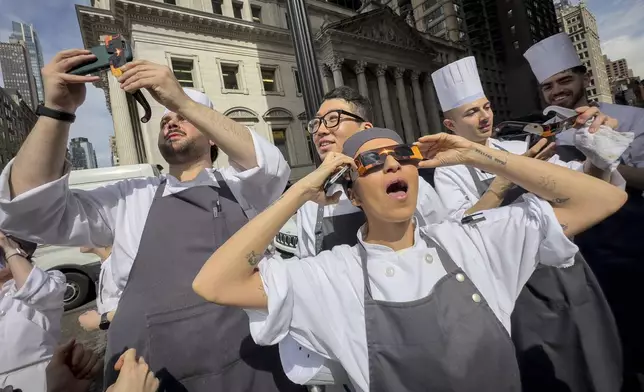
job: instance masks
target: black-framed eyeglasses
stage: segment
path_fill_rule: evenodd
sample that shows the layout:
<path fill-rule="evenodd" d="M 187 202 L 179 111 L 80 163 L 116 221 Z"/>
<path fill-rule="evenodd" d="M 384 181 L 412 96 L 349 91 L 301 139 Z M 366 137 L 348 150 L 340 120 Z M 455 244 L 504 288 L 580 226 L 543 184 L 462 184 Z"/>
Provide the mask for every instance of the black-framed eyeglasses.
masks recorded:
<path fill-rule="evenodd" d="M 363 118 L 355 114 L 339 109 L 337 110 L 332 110 L 319 117 L 316 117 L 308 122 L 307 126 L 307 130 L 311 135 L 315 134 L 318 130 L 322 122 L 327 129 L 335 127 L 343 120 L 348 120 L 360 122 L 366 122 Z M 342 118 L 342 114 L 351 118 Z"/>

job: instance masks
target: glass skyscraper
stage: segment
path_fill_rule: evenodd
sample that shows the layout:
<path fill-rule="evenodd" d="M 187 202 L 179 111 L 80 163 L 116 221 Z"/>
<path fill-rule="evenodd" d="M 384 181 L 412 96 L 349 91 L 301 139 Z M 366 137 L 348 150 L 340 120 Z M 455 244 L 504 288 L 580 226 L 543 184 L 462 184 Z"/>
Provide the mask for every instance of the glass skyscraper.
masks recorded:
<path fill-rule="evenodd" d="M 32 25 L 14 21 L 12 24 L 13 33 L 10 37 L 10 40 L 24 41 L 28 54 L 33 76 L 35 80 L 38 99 L 40 102 L 44 101 L 44 91 L 41 70 L 44 67 L 43 54 L 38 36 Z"/>

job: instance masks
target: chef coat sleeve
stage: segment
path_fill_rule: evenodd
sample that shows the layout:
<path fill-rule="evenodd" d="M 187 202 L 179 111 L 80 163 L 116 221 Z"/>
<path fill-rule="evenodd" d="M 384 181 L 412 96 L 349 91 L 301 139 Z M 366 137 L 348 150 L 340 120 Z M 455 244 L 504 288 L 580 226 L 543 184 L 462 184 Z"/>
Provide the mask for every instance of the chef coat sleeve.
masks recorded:
<path fill-rule="evenodd" d="M 258 345 L 273 345 L 279 343 L 289 334 L 302 346 L 328 359 L 332 359 L 327 349 L 329 342 L 341 339 L 342 327 L 335 324 L 342 321 L 337 315 L 341 303 L 332 285 L 342 284 L 342 278 L 335 273 L 331 276 L 322 265 L 329 262 L 339 264 L 331 251 L 326 251 L 317 256 L 303 259 L 293 258 L 285 260 L 276 255 L 266 258 L 258 265 L 260 274 L 268 300 L 268 311 L 248 310 L 251 335 Z M 343 267 L 339 266 L 330 270 L 341 271 Z"/>
<path fill-rule="evenodd" d="M 239 188 L 241 196 L 257 211 L 262 211 L 275 201 L 284 191 L 290 175 L 290 168 L 279 149 L 273 144 L 250 129 L 256 154 L 257 166 L 246 170 L 234 161 L 230 160 L 230 166 L 221 170 L 222 174 L 225 179 L 237 184 Z"/>
<path fill-rule="evenodd" d="M 52 271 L 46 272 L 35 266 L 31 271 L 27 279 L 24 284 L 13 296 L 14 300 L 19 300 L 25 303 L 31 308 L 42 312 L 53 311 L 62 313 L 63 309 L 63 299 L 66 288 L 65 277 L 60 271 Z"/>
<path fill-rule="evenodd" d="M 315 210 L 316 214 L 312 215 L 313 208 L 311 208 L 311 204 L 316 204 L 309 201 L 302 206 L 297 212 L 296 220 L 298 240 L 296 248 L 296 252 L 295 257 L 302 258 L 313 256 L 315 255 L 315 228 L 317 217 L 317 205 L 315 205 Z"/>
<path fill-rule="evenodd" d="M 570 266 L 574 263 L 574 256 L 578 251 L 578 247 L 567 238 L 549 203 L 533 194 L 524 194 L 522 202 L 513 204 L 505 207 L 484 211 L 485 220 L 471 225 L 465 225 L 466 230 L 477 231 L 480 237 L 474 241 L 478 243 L 477 247 L 486 253 L 494 279 L 505 286 L 511 298 L 515 299 L 539 263 L 550 266 L 564 268 Z"/>
<path fill-rule="evenodd" d="M 436 190 L 423 178 L 419 176 L 419 186 L 417 206 L 417 211 L 421 216 L 426 224 L 439 223 L 448 216 L 448 212 Z"/>
<path fill-rule="evenodd" d="M 450 169 L 449 167 L 445 168 L 441 167 L 436 169 L 434 177 L 435 189 L 440 198 L 448 216 L 457 220 L 461 220 L 465 212 L 475 204 L 477 200 L 472 202 L 463 190 L 465 186 L 456 171 Z"/>
<path fill-rule="evenodd" d="M 557 154 L 554 154 L 547 162 L 561 166 L 566 167 L 573 170 L 584 173 L 584 162 L 574 161 L 565 162 L 561 160 Z M 625 179 L 622 176 L 617 170 L 612 170 L 609 180 L 609 183 L 623 190 L 625 189 L 626 183 Z"/>
<path fill-rule="evenodd" d="M 122 181 L 88 191 L 69 189 L 69 172 L 56 180 L 39 186 L 11 199 L 9 184 L 9 178 L 13 163 L 13 159 L 0 174 L 0 226 L 5 231 L 17 237 L 43 244 L 71 246 L 112 246 L 117 217 L 126 215 L 125 209 L 128 203 L 133 208 L 149 208 L 149 202 L 139 203 L 139 191 L 149 192 L 153 182 L 158 185 L 159 179 L 142 178 Z"/>

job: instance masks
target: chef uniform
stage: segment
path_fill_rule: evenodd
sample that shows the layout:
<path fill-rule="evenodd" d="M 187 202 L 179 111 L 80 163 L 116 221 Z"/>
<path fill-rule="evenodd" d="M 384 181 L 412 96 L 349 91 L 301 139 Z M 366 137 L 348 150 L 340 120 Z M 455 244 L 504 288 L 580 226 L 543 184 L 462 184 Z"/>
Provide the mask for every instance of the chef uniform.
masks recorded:
<path fill-rule="evenodd" d="M 34 266 L 23 286 L 18 289 L 13 279 L 4 283 L 0 289 L 0 388 L 12 386 L 25 392 L 46 392 L 47 388 L 45 371 L 61 336 L 61 321 L 64 306 L 63 299 L 66 288 L 64 275 L 58 271 L 46 272 Z"/>
<path fill-rule="evenodd" d="M 97 291 L 96 306 L 97 304 L 97 312 L 101 315 L 117 309 L 118 304 L 120 297 L 122 294 L 122 290 L 118 288 L 114 280 L 112 269 L 112 255 L 110 254 L 101 264 L 101 269 Z"/>
<path fill-rule="evenodd" d="M 525 202 L 501 209 L 485 212 L 485 219 L 475 225 L 462 225 L 458 222 L 448 221 L 422 227 L 415 225 L 413 247 L 399 251 L 363 241 L 363 229 L 358 232 L 356 246 L 342 245 L 308 258 L 282 261 L 277 254 L 263 260 L 258 266 L 268 299 L 268 311 L 249 310 L 252 337 L 261 345 L 275 344 L 290 336 L 307 349 L 340 363 L 347 372 L 355 390 L 360 391 L 520 391 L 520 383 L 514 350 L 509 336 L 510 314 L 519 290 L 534 270 L 537 262 L 560 265 L 577 251 L 575 246 L 565 237 L 550 205 L 532 195 L 528 195 Z M 367 131 L 351 136 L 367 136 Z"/>
<path fill-rule="evenodd" d="M 162 383 L 161 390 L 175 391 L 268 391 L 301 390 L 287 380 L 280 365 L 277 347 L 258 347 L 250 339 L 247 317 L 243 311 L 210 303 L 195 294 L 191 286 L 193 279 L 209 256 L 251 217 L 277 199 L 287 182 L 290 170 L 279 150 L 269 142 L 251 131 L 258 166 L 244 171 L 234 163 L 226 169 L 204 169 L 193 181 L 183 182 L 172 176 L 126 180 L 90 191 L 69 190 L 68 175 L 25 193 L 11 200 L 8 180 L 12 166 L 10 161 L 0 177 L 0 225 L 15 233 L 28 234 L 44 243 L 74 246 L 105 246 L 113 243 L 112 265 L 115 282 L 123 291 L 116 313 L 108 331 L 108 345 L 106 355 L 106 386 L 114 382 L 116 375 L 111 370 L 116 359 L 125 348 L 135 348 L 145 359 Z M 210 100 L 203 93 L 186 89 L 186 93 L 194 100 L 212 108 Z M 39 216 L 37 223 L 28 217 Z"/>
<path fill-rule="evenodd" d="M 523 391 L 561 390 L 578 391 L 618 391 L 621 384 L 621 357 L 620 344 L 613 316 L 594 276 L 581 255 L 577 253 L 574 265 L 564 269 L 540 265 L 522 290 L 512 314 L 512 337 L 516 347 L 522 377 Z M 463 165 L 436 168 L 435 179 L 436 189 L 454 219 L 460 220 L 468 209 L 476 204 L 494 179 L 496 175 Z M 443 112 L 485 97 L 473 56 L 450 64 L 431 74 Z M 501 142 L 491 138 L 486 142 L 489 147 L 522 155 L 528 148 L 527 143 L 519 141 Z M 502 206 L 516 202 L 526 191 L 516 186 L 505 195 Z M 549 161 L 575 170 L 583 171 L 583 164 L 579 162 L 564 163 L 555 155 Z M 616 171 L 611 174 L 611 182 L 617 186 L 623 185 L 623 178 Z"/>
<path fill-rule="evenodd" d="M 575 239 L 597 277 L 615 316 L 623 344 L 624 354 L 624 391 L 639 391 L 644 390 L 637 378 L 644 378 L 644 339 L 641 334 L 644 329 L 644 319 L 632 310 L 640 307 L 639 300 L 632 295 L 632 289 L 639 286 L 644 275 L 644 265 L 642 261 L 644 253 L 644 243 L 641 238 L 644 231 L 644 200 L 641 190 L 631 188 L 627 182 L 626 187 L 629 197 L 625 205 L 617 212 L 587 231 L 579 235 Z M 582 65 L 568 34 L 562 33 L 547 38 L 531 47 L 524 55 L 528 61 L 539 83 L 565 70 Z M 602 113 L 615 118 L 619 121 L 618 132 L 635 132 L 635 138 L 628 149 L 622 156 L 622 164 L 633 167 L 644 168 L 644 109 L 628 106 L 599 103 L 598 107 Z M 572 132 L 564 132 L 557 137 L 558 146 L 573 146 Z"/>

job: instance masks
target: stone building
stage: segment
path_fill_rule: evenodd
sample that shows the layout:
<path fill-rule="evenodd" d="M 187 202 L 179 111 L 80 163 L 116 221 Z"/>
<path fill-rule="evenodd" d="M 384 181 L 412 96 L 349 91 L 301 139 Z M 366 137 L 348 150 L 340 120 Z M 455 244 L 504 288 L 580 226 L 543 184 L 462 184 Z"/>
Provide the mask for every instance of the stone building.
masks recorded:
<path fill-rule="evenodd" d="M 85 47 L 97 46 L 106 34 L 121 33 L 131 41 L 135 57 L 170 66 L 182 85 L 205 92 L 219 111 L 249 127 L 278 146 L 292 167 L 292 180 L 299 179 L 313 168 L 312 150 L 304 126 L 306 120 L 301 92 L 304 87 L 299 81 L 284 0 L 172 0 L 158 1 L 136 0 L 94 0 L 91 7 L 77 6 L 77 14 Z M 465 53 L 463 46 L 434 37 L 426 38 L 390 8 L 365 4 L 359 13 L 360 4 L 353 2 L 307 0 L 308 10 L 326 90 L 339 85 L 352 86 L 371 98 L 374 105 L 376 124 L 394 128 L 410 142 L 420 135 L 441 130 L 439 109 L 429 74 L 448 61 L 462 57 Z M 105 76 L 99 84 L 105 91 L 113 118 L 120 165 L 147 162 L 167 166 L 156 148 L 162 108 L 148 96 L 153 109 L 153 118 L 145 125 L 139 121 L 141 110 L 129 95 L 120 90 L 117 81 L 111 76 Z M 221 153 L 216 166 L 227 165 L 227 158 Z"/>
<path fill-rule="evenodd" d="M 23 99 L 20 93 L 15 89 L 5 89 L 0 87 L 0 171 L 16 155 L 20 147 L 35 124 L 37 120 L 37 116 Z"/>

